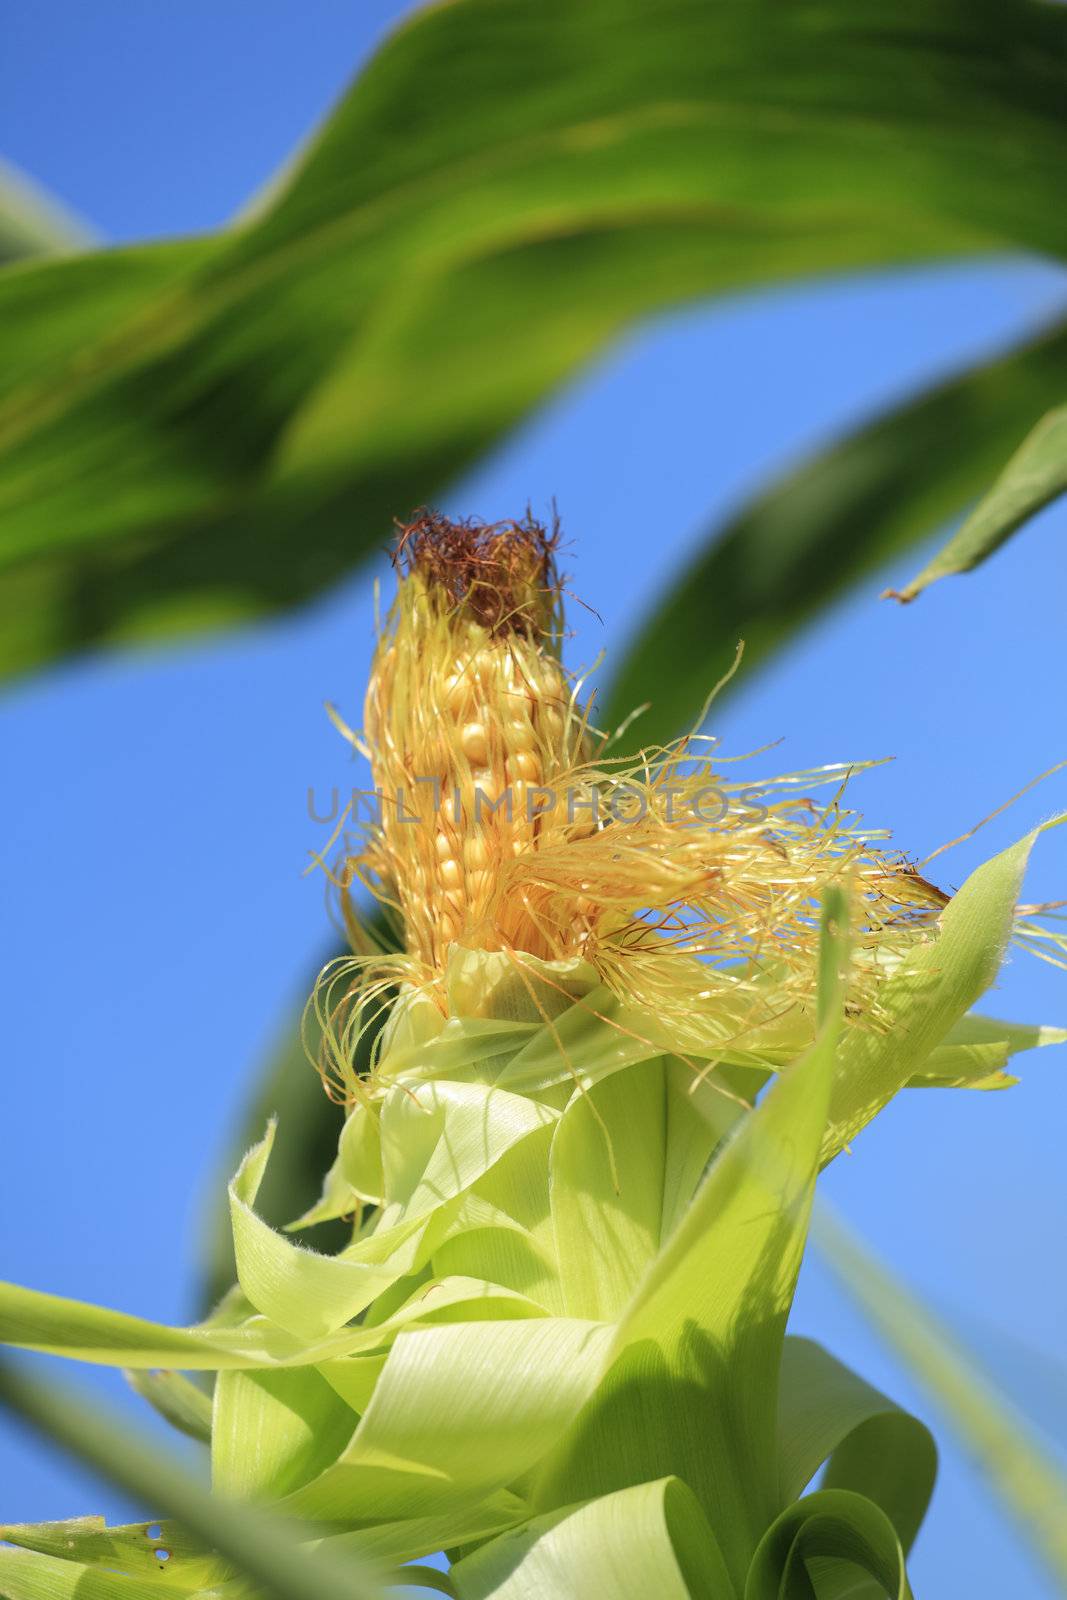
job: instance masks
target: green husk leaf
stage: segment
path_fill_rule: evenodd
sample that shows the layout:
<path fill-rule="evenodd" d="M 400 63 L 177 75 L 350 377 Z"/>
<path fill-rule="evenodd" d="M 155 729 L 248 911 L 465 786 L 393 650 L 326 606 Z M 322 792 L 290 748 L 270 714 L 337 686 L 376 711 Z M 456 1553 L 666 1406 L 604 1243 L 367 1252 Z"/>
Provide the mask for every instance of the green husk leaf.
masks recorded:
<path fill-rule="evenodd" d="M 550 1513 L 500 1537 L 454 1566 L 451 1575 L 460 1600 L 585 1600 L 601 1595 L 617 1600 L 683 1600 L 698 1595 L 704 1600 L 735 1600 L 735 1592 L 708 1521 L 688 1488 L 675 1478 L 628 1488 L 576 1507 Z"/>
<path fill-rule="evenodd" d="M 662 1060 L 634 1066 L 575 1096 L 556 1129 L 551 1152 L 551 1204 L 565 1303 L 568 1314 L 607 1321 L 616 1319 L 633 1294 L 660 1244 L 667 1111 Z"/>
<path fill-rule="evenodd" d="M 308 1366 L 280 1371 L 223 1371 L 216 1380 L 213 1421 L 212 1484 L 217 1491 L 238 1498 L 279 1498 L 316 1476 L 338 1456 L 350 1437 L 355 1423 L 351 1409 L 318 1371 Z"/>
<path fill-rule="evenodd" d="M 130 1368 L 124 1371 L 124 1376 L 132 1388 L 155 1408 L 169 1423 L 180 1431 L 204 1443 L 211 1443 L 212 1413 L 212 1397 L 202 1387 L 179 1372 L 163 1369 L 145 1371 Z"/>
<path fill-rule="evenodd" d="M 574 1319 L 539 1318 L 437 1326 L 400 1334 L 394 1344 L 357 1428 L 336 1462 L 281 1503 L 290 1512 L 322 1521 L 349 1521 L 356 1507 L 361 1521 L 426 1517 L 453 1505 L 466 1510 L 521 1477 L 558 1439 L 601 1375 L 611 1339 L 611 1328 Z"/>
<path fill-rule="evenodd" d="M 910 1549 L 928 1508 L 937 1472 L 937 1451 L 926 1425 L 894 1404 L 812 1340 L 787 1336 L 783 1352 L 779 1417 L 780 1478 L 782 1502 L 787 1505 L 799 1497 L 822 1465 L 830 1463 L 821 1486 L 861 1493 L 881 1507 L 892 1523 L 905 1551 Z"/>
<path fill-rule="evenodd" d="M 399 1085 L 386 1094 L 378 1119 L 384 1195 L 373 1226 L 337 1256 L 324 1256 L 291 1242 L 262 1221 L 252 1208 L 273 1141 L 273 1123 L 263 1141 L 248 1154 L 231 1186 L 231 1207 L 239 1281 L 250 1302 L 277 1325 L 308 1341 L 320 1340 L 337 1331 L 399 1279 L 418 1270 L 452 1229 L 475 1225 L 477 1219 L 463 1218 L 462 1199 L 517 1143 L 541 1134 L 559 1115 L 547 1106 L 483 1084 L 436 1082 Z M 349 1148 L 342 1142 L 342 1161 Z"/>
<path fill-rule="evenodd" d="M 556 1129 L 551 1152 L 551 1198 L 555 1240 L 567 1314 L 606 1320 L 617 1318 L 632 1299 L 648 1267 L 686 1207 L 713 1151 L 742 1108 L 707 1081 L 694 1093 L 693 1071 L 678 1060 L 661 1058 L 628 1067 L 584 1091 L 576 1092 Z"/>
<path fill-rule="evenodd" d="M 549 1202 L 549 1149 L 554 1129 L 548 1127 L 518 1143 L 477 1182 L 470 1194 L 462 1200 L 447 1235 L 435 1249 L 430 1263 L 435 1276 L 487 1277 L 502 1290 L 512 1291 L 554 1315 L 568 1314 L 560 1282 L 557 1244 Z"/>
<path fill-rule="evenodd" d="M 970 1013 L 956 1023 L 942 1042 L 931 1051 L 908 1083 L 908 1087 L 959 1087 L 982 1090 L 1008 1087 L 1019 1081 L 1003 1071 L 1009 1060 L 1019 1052 L 1067 1042 L 1067 1029 L 1010 1023 Z"/>
<path fill-rule="evenodd" d="M 766 1533 L 752 1561 L 744 1591 L 744 1600 L 845 1600 L 846 1596 L 878 1594 L 893 1600 L 910 1600 L 911 1592 L 906 1575 L 903 1551 L 891 1521 L 879 1507 L 863 1496 L 841 1489 L 824 1489 L 805 1497 L 782 1512 Z M 874 1588 L 862 1583 L 861 1574 L 874 1581 Z"/>
<path fill-rule="evenodd" d="M 274 1138 L 273 1122 L 263 1140 L 248 1153 L 229 1188 L 239 1285 L 251 1303 L 270 1320 L 299 1339 L 311 1341 L 333 1333 L 370 1304 L 377 1296 L 408 1269 L 408 1256 L 390 1259 L 390 1251 L 383 1242 L 369 1249 L 356 1247 L 337 1256 L 325 1256 L 291 1242 L 264 1222 L 252 1209 Z M 418 1223 L 395 1231 L 388 1243 L 401 1250 L 414 1233 Z"/>
<path fill-rule="evenodd" d="M 547 1106 L 491 1085 L 439 1081 L 402 1085 L 389 1092 L 383 1102 L 380 1119 L 384 1195 L 381 1226 L 384 1230 L 425 1216 L 472 1187 L 516 1144 L 556 1122 L 559 1113 Z"/>
<path fill-rule="evenodd" d="M 888 1101 L 913 1078 L 996 977 L 1012 930 L 1023 875 L 1038 829 L 976 870 L 943 910 L 935 939 L 917 949 L 882 986 L 878 997 L 884 1019 L 877 1028 L 851 1030 L 842 1045 L 823 1151 L 824 1164 L 838 1154 Z"/>
<path fill-rule="evenodd" d="M 657 1473 L 681 1477 L 712 1519 L 733 1581 L 741 1586 L 754 1546 L 777 1512 L 777 1384 L 785 1324 L 801 1257 L 829 1100 L 840 1021 L 839 974 L 844 963 L 842 897 L 834 893 L 823 907 L 823 1001 L 827 1021 L 808 1055 L 783 1074 L 718 1154 L 696 1198 L 652 1264 L 613 1332 L 611 1371 L 540 1471 L 535 1493 L 545 1510 L 613 1492 Z"/>

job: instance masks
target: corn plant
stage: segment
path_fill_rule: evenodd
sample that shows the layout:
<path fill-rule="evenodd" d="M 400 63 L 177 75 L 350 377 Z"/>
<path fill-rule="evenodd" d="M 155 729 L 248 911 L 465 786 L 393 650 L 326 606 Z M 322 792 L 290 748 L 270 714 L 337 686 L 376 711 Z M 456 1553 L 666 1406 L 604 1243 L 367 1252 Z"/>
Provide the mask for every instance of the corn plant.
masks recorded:
<path fill-rule="evenodd" d="M 1064 1035 L 971 1015 L 1012 940 L 1058 960 L 1057 946 L 1017 904 L 1032 834 L 947 895 L 851 813 L 852 767 L 755 779 L 703 734 L 705 695 L 769 655 L 838 590 L 956 514 L 1002 472 L 946 550 L 898 596 L 974 565 L 1066 485 L 1062 316 L 1028 340 L 875 418 L 768 488 L 713 538 L 637 636 L 599 700 L 568 673 L 553 533 L 533 525 L 459 526 L 427 512 L 405 527 L 361 729 L 338 728 L 370 756 L 381 808 L 346 822 L 324 860 L 346 946 L 314 986 L 304 1034 L 325 1092 L 289 1064 L 270 1088 L 306 1166 L 323 1133 L 302 1085 L 345 1121 L 317 1204 L 275 1226 L 289 1177 L 264 1116 L 231 1184 L 210 1314 L 180 1329 L 10 1286 L 0 1287 L 0 1335 L 9 1345 L 120 1366 L 157 1411 L 210 1448 L 213 1493 L 68 1395 L 0 1366 L 0 1396 L 165 1518 L 112 1529 L 94 1518 L 0 1529 L 0 1593 L 12 1600 L 251 1595 L 332 1600 L 415 1582 L 461 1596 L 899 1596 L 936 1471 L 930 1433 L 818 1346 L 785 1333 L 816 1177 L 902 1088 L 1003 1088 L 1013 1055 Z M 421 10 L 378 52 L 315 137 L 238 224 L 203 236 L 104 252 L 35 191 L 0 171 L 1 304 L 5 357 L 0 378 L 0 670 L 19 672 L 86 648 L 242 620 L 317 595 L 376 547 L 393 509 L 436 494 L 637 316 L 702 296 L 806 275 L 1015 248 L 1062 258 L 1067 13 L 1033 0 L 671 0 L 453 0 Z M 837 1231 L 823 1231 L 849 1283 L 933 1388 L 1066 1585 L 1063 1478 L 976 1381 L 936 1325 Z M 341 1241 L 332 1255 L 305 1249 L 293 1234 L 325 1220 Z M 445 1549 L 448 1575 L 418 1566 Z"/>
<path fill-rule="evenodd" d="M 209 1444 L 217 1502 L 256 1501 L 221 1523 L 196 1492 L 157 1480 L 178 1521 L 108 1528 L 95 1519 L 2 1528 L 0 1591 L 11 1600 L 121 1596 L 344 1595 L 416 1582 L 464 1600 L 713 1599 L 910 1594 L 906 1559 L 933 1490 L 937 1454 L 929 1431 L 819 1345 L 785 1331 L 818 1176 L 898 1092 L 916 1086 L 1000 1088 L 1012 1056 L 1065 1034 L 971 1015 L 1012 940 L 1058 958 L 1063 942 L 1016 906 L 1034 834 L 985 864 L 950 898 L 848 807 L 844 766 L 755 780 L 702 731 L 627 756 L 562 658 L 563 603 L 554 532 L 530 520 L 485 527 L 423 512 L 399 531 L 396 598 L 382 625 L 360 730 L 338 729 L 370 758 L 378 807 L 365 819 L 346 814 L 324 860 L 351 951 L 323 971 L 309 1004 L 309 1041 L 325 1090 L 346 1108 L 339 1146 L 314 1208 L 279 1231 L 256 1211 L 275 1131 L 269 1124 L 228 1186 L 237 1282 L 201 1324 L 177 1329 L 12 1286 L 0 1290 L 0 1335 L 9 1344 L 123 1367 L 164 1416 Z M 347 1242 L 332 1256 L 307 1249 L 292 1234 L 324 1219 L 345 1219 Z M 392 938 L 367 914 L 365 891 L 384 907 Z M 447 1574 L 418 1563 L 445 1550 Z M 47 1400 L 21 1404 L 48 1421 Z"/>

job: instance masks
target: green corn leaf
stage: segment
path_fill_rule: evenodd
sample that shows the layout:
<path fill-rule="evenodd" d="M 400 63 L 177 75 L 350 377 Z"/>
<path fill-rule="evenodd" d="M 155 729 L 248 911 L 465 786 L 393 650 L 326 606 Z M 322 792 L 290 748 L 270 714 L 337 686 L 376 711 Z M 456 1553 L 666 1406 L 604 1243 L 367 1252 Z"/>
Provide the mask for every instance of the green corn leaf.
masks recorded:
<path fill-rule="evenodd" d="M 905 401 L 814 456 L 760 493 L 723 527 L 714 528 L 704 551 L 678 577 L 618 664 L 600 717 L 604 727 L 616 727 L 635 706 L 650 703 L 623 741 L 631 746 L 673 738 L 697 719 L 709 688 L 730 668 L 739 639 L 745 643 L 744 672 L 720 691 L 726 696 L 837 595 L 895 554 L 934 532 L 982 492 L 1033 417 L 1061 398 L 1067 350 L 1067 324 L 1059 322 L 1025 345 Z"/>
<path fill-rule="evenodd" d="M 454 1600 L 455 1590 L 449 1575 L 436 1568 L 412 1563 L 404 1567 L 397 1577 L 402 1580 L 406 1589 L 428 1589 Z"/>
<path fill-rule="evenodd" d="M 498 1538 L 454 1566 L 451 1575 L 459 1600 L 590 1600 L 594 1596 L 610 1596 L 616 1600 L 690 1600 L 736 1600 L 736 1593 L 707 1520 L 689 1489 L 675 1478 L 630 1487 L 577 1507 L 551 1513 Z"/>
<path fill-rule="evenodd" d="M 917 1296 L 869 1254 L 845 1227 L 828 1212 L 819 1211 L 817 1244 L 843 1285 L 858 1302 L 901 1360 L 911 1369 L 969 1449 L 994 1490 L 1062 1586 L 1067 1587 L 1067 1476 L 995 1389 L 961 1341 L 948 1333 Z"/>
<path fill-rule="evenodd" d="M 181 1468 L 101 1412 L 67 1392 L 47 1388 L 5 1363 L 0 1366 L 0 1401 L 135 1498 L 148 1501 L 178 1522 L 184 1530 L 249 1578 L 258 1593 L 273 1600 L 370 1600 L 381 1592 L 363 1562 L 350 1553 L 345 1561 L 301 1549 L 277 1519 L 211 1494 Z M 143 1600 L 150 1588 L 139 1579 L 123 1584 L 111 1573 L 94 1573 L 78 1560 L 66 1563 L 49 1554 L 0 1549 L 0 1591 L 14 1600 Z M 168 1575 L 167 1593 L 177 1578 L 177 1565 Z M 157 1572 L 153 1593 L 160 1588 Z"/>
<path fill-rule="evenodd" d="M 114 1571 L 104 1572 L 93 1567 L 51 1556 L 33 1554 L 0 1546 L 0 1583 L 6 1600 L 151 1600 L 162 1592 L 170 1596 L 191 1596 L 197 1591 L 171 1586 L 164 1590 L 152 1577 L 136 1578 Z"/>
<path fill-rule="evenodd" d="M 947 544 L 902 591 L 891 591 L 892 597 L 909 602 L 939 578 L 973 570 L 995 552 L 1024 523 L 1067 490 L 1067 407 L 1061 406 L 1045 415 L 1023 442 L 995 482 Z"/>
<path fill-rule="evenodd" d="M 942 1314 L 948 1332 L 968 1347 L 976 1364 L 981 1367 L 990 1385 L 995 1388 L 1035 1432 L 1047 1439 L 1062 1455 L 1067 1452 L 1067 1361 L 1061 1353 L 1049 1350 L 1006 1326 L 1004 1319 L 1012 1314 L 1011 1302 L 990 1309 L 988 1317 L 978 1317 L 969 1306 L 965 1316 Z"/>
<path fill-rule="evenodd" d="M 563 0 L 464 0 L 420 11 L 382 48 L 263 209 L 214 237 L 7 273 L 0 286 L 6 357 L 0 415 L 0 487 L 7 572 L 0 611 L 5 667 L 13 670 L 87 643 L 234 621 L 314 594 L 377 545 L 396 510 L 433 495 L 635 317 L 704 294 L 806 274 L 1016 246 L 1055 256 L 1067 251 L 1060 187 L 1067 148 L 1061 105 L 1067 76 L 1067 16 L 1032 0 L 903 0 L 888 17 L 879 0 L 799 2 L 606 0 L 578 8 Z"/>

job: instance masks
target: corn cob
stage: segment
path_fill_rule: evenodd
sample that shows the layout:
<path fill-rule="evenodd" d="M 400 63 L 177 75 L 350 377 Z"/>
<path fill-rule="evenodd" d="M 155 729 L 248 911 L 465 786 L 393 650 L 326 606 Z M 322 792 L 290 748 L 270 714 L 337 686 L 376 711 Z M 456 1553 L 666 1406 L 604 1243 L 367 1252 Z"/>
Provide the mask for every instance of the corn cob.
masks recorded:
<path fill-rule="evenodd" d="M 443 969 L 448 948 L 454 941 L 489 950 L 512 948 L 543 956 L 558 953 L 539 929 L 528 896 L 502 893 L 509 863 L 555 838 L 567 824 L 548 803 L 583 747 L 584 724 L 558 659 L 559 586 L 554 559 L 555 538 L 530 521 L 474 529 L 425 512 L 403 531 L 396 559 L 401 578 L 397 603 L 377 651 L 366 696 L 365 731 L 383 812 L 368 864 L 380 884 L 390 885 L 401 913 L 409 952 L 431 972 Z"/>

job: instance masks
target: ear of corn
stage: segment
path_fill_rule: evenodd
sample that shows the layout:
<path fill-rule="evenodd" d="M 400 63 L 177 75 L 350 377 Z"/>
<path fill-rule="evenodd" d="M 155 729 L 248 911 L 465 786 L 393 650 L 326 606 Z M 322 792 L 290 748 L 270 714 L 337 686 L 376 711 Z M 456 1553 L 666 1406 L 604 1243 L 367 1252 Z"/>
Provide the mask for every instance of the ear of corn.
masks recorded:
<path fill-rule="evenodd" d="M 324 1077 L 341 1084 L 344 1099 L 362 1091 L 347 1068 L 368 999 L 400 979 L 449 1014 L 447 971 L 452 950 L 502 952 L 528 973 L 531 959 L 588 962 L 607 988 L 668 1028 L 676 1049 L 707 1060 L 733 1042 L 757 1054 L 782 1042 L 813 1037 L 815 1011 L 813 975 L 819 905 L 831 887 L 848 888 L 853 920 L 846 1016 L 850 1025 L 878 1026 L 880 977 L 917 941 L 928 937 L 946 898 L 846 810 L 841 796 L 853 769 L 840 765 L 754 784 L 736 780 L 713 740 L 696 734 L 630 762 L 611 758 L 609 741 L 592 727 L 560 659 L 562 591 L 555 561 L 557 538 L 532 521 L 484 527 L 423 513 L 401 530 L 396 557 L 398 592 L 379 639 L 366 698 L 364 736 L 381 811 L 357 850 L 347 851 L 336 875 L 357 957 L 329 973 L 317 1003 L 325 1018 Z M 356 883 L 394 907 L 403 929 L 404 955 L 388 960 L 361 952 Z M 829 800 L 813 799 L 820 785 L 832 787 Z"/>

